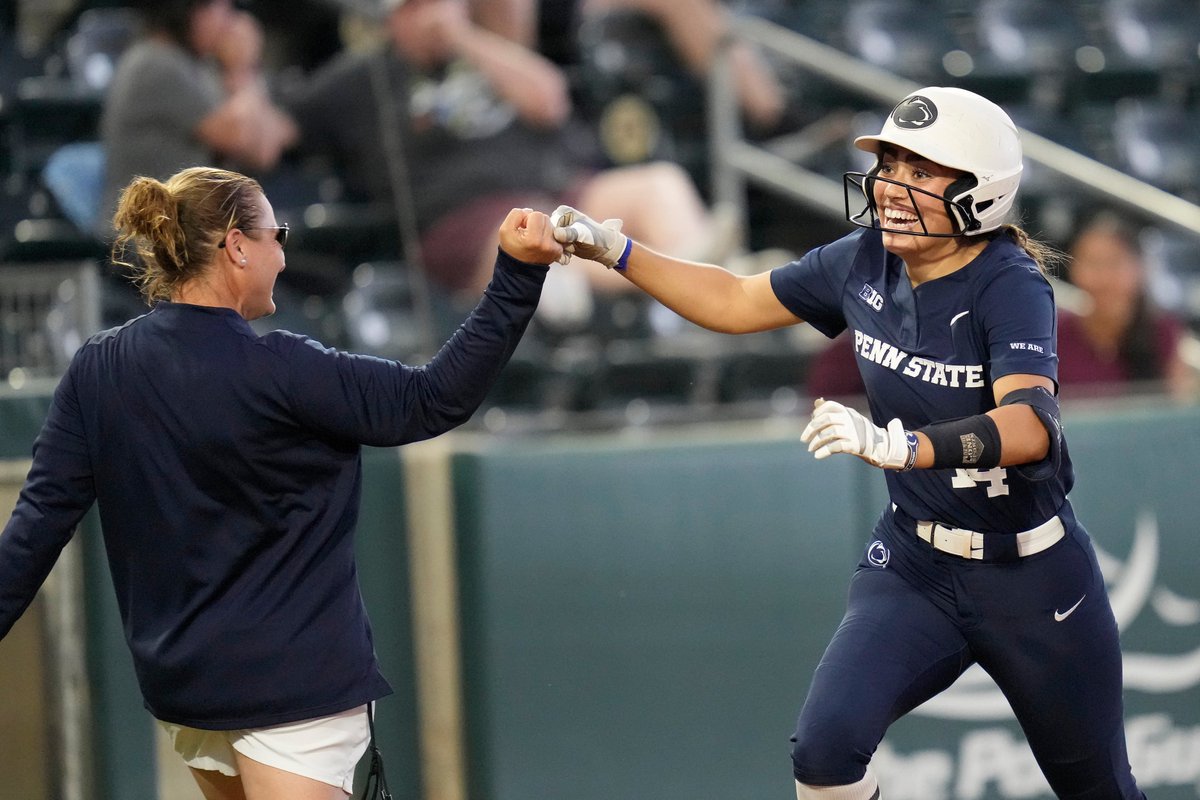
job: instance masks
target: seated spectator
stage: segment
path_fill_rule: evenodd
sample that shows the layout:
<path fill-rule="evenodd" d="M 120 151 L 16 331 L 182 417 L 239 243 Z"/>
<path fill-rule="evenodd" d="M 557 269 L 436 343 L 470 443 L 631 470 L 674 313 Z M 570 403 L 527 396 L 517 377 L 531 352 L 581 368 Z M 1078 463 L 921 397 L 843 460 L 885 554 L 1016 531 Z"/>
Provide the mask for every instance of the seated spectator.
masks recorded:
<path fill-rule="evenodd" d="M 1180 357 L 1180 344 L 1187 332 L 1182 322 L 1155 306 L 1147 294 L 1145 268 L 1136 233 L 1115 214 L 1107 211 L 1097 214 L 1078 231 L 1069 247 L 1068 279 L 1082 294 L 1083 301 L 1077 311 L 1060 310 L 1058 339 L 1060 388 L 1064 398 L 1123 395 L 1139 391 L 1163 391 L 1181 399 L 1195 396 L 1197 376 Z"/>
<path fill-rule="evenodd" d="M 543 3 L 538 0 L 468 0 L 468 12 L 472 20 L 481 27 L 531 49 L 539 49 L 539 24 L 541 17 Z"/>
<path fill-rule="evenodd" d="M 165 179 L 186 166 L 220 165 L 260 174 L 273 168 L 296 137 L 296 129 L 290 118 L 270 101 L 261 69 L 263 38 L 261 27 L 250 14 L 235 9 L 232 0 L 143 0 L 145 35 L 122 53 L 101 116 L 101 136 L 106 160 L 104 187 L 97 224 L 105 228 L 98 233 L 106 237 L 120 190 L 136 175 Z"/>
<path fill-rule="evenodd" d="M 599 216 L 625 219 L 631 233 L 650 246 L 694 258 L 707 254 L 732 237 L 715 225 L 696 188 L 681 168 L 672 163 L 653 163 L 581 174 L 572 164 L 564 127 L 572 111 L 563 70 L 536 52 L 472 21 L 466 0 L 391 0 L 385 20 L 388 40 L 383 48 L 362 52 L 348 51 L 320 70 L 287 104 L 301 131 L 301 149 L 331 160 L 351 198 L 408 204 L 415 217 L 424 269 L 434 284 L 451 295 L 477 296 L 489 278 L 496 246 L 494 226 L 479 222 L 495 218 L 496 208 L 528 207 L 548 211 L 565 201 L 593 208 Z M 579 266 L 586 279 L 585 290 L 626 291 L 632 287 L 619 275 L 590 262 Z M 556 289 L 548 285 L 543 305 L 552 304 Z M 553 283 L 577 271 L 557 270 Z"/>
<path fill-rule="evenodd" d="M 718 48 L 730 33 L 731 14 L 721 0 L 469 0 L 470 13 L 480 26 L 542 53 L 561 65 L 576 64 L 579 60 L 577 30 L 585 19 L 616 11 L 627 11 L 642 14 L 660 26 L 675 57 L 698 81 L 706 80 Z M 753 46 L 739 41 L 732 48 L 731 56 L 735 87 L 746 119 L 755 129 L 769 131 L 781 123 L 786 107 L 786 92 L 774 70 Z"/>
<path fill-rule="evenodd" d="M 596 15 L 618 10 L 637 11 L 656 21 L 661 27 L 675 54 L 686 68 L 701 81 L 706 79 L 718 49 L 730 33 L 731 14 L 720 0 L 578 0 L 581 15 Z M 735 42 L 730 53 L 732 75 L 736 94 L 747 121 L 755 130 L 771 130 L 781 122 L 786 108 L 785 91 L 773 70 L 757 50 L 746 42 Z"/>

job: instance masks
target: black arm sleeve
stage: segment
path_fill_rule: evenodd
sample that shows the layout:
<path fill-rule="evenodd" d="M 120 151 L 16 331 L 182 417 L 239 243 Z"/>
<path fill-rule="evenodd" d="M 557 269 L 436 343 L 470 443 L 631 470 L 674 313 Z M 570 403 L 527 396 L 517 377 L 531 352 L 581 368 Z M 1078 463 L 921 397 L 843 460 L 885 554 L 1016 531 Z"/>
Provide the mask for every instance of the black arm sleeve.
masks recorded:
<path fill-rule="evenodd" d="M 1025 404 L 1031 407 L 1047 431 L 1049 438 L 1049 450 L 1046 458 L 1038 462 L 1022 465 L 1017 468 L 1023 476 L 1032 481 L 1044 480 L 1056 474 L 1060 469 L 1064 444 L 1058 399 L 1044 388 L 1039 386 L 1014 390 L 1003 397 L 1000 402 L 1000 406 L 1015 404 Z"/>

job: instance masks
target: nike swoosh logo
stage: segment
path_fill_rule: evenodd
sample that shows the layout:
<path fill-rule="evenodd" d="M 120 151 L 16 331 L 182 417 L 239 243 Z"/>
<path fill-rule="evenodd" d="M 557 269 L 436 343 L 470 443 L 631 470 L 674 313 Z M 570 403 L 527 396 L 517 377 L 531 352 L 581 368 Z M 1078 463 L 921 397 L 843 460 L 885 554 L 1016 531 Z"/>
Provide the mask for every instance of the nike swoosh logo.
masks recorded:
<path fill-rule="evenodd" d="M 961 318 L 966 315 L 970 313 L 968 309 L 967 311 L 960 312 L 951 318 L 949 325 L 952 326 Z"/>
<path fill-rule="evenodd" d="M 1078 600 L 1074 605 L 1064 612 L 1060 612 L 1056 609 L 1054 616 L 1054 620 L 1057 622 L 1062 622 L 1072 614 L 1081 604 L 1086 597 L 1086 594 Z"/>

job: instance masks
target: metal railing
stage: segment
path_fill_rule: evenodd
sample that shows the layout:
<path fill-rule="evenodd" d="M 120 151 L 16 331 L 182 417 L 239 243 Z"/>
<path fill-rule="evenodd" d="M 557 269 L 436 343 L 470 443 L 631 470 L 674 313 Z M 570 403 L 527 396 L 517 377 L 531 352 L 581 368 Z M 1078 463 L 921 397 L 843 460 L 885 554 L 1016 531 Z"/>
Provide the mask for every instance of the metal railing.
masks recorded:
<path fill-rule="evenodd" d="M 51 392 L 76 349 L 101 326 L 98 264 L 87 260 L 30 264 L 4 264 L 0 272 L 0 396 Z M 87 666 L 83 595 L 83 555 L 81 542 L 74 538 L 62 551 L 41 589 L 42 657 L 46 694 L 48 758 L 45 766 L 49 796 L 63 800 L 81 800 L 91 792 L 93 781 L 91 708 Z M 0 461 L 0 488 L 10 489 L 15 497 L 30 466 L 27 462 Z"/>
<path fill-rule="evenodd" d="M 29 264 L 4 264 L 0 274 L 0 379 L 14 389 L 22 389 L 39 379 L 57 379 L 65 369 L 76 349 L 100 327 L 100 290 L 98 265 L 91 260 Z"/>
<path fill-rule="evenodd" d="M 743 134 L 726 49 L 719 56 L 709 77 L 709 116 L 713 200 L 737 209 L 745 220 L 746 189 L 749 182 L 771 189 L 815 210 L 842 220 L 845 212 L 842 182 L 805 168 L 774 151 L 769 142 L 759 145 L 747 141 Z M 1072 185 L 1122 207 L 1129 208 L 1152 221 L 1200 236 L 1200 207 L 1030 131 L 1019 129 L 1026 158 L 1059 174 Z M 847 91 L 878 102 L 888 108 L 922 85 L 901 77 L 789 29 L 760 18 L 748 17 L 735 21 L 736 35 Z"/>

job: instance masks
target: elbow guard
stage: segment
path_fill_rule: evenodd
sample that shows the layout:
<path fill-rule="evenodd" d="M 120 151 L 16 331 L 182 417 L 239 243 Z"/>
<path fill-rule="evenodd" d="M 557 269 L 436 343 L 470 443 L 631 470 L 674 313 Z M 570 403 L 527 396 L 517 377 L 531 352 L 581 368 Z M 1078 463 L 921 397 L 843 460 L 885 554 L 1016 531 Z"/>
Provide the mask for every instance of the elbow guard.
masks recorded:
<path fill-rule="evenodd" d="M 1000 406 L 1015 404 L 1026 404 L 1033 410 L 1046 430 L 1049 438 L 1049 448 L 1046 458 L 1039 462 L 1022 466 L 1018 468 L 1023 475 L 1030 480 L 1044 480 L 1057 473 L 1060 468 L 1064 446 L 1059 404 L 1057 398 L 1046 389 L 1040 386 L 1017 389 L 1005 395 L 1000 402 Z"/>

